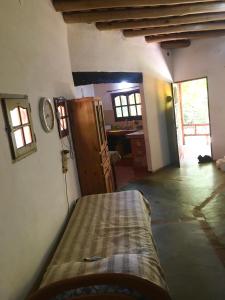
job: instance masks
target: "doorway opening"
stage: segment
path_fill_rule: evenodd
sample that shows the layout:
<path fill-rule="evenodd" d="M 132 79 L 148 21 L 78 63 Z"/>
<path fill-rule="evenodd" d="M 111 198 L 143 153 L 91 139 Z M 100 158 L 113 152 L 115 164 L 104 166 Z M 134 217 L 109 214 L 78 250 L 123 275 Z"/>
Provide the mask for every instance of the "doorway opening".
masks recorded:
<path fill-rule="evenodd" d="M 207 78 L 201 78 L 199 79 L 191 80 L 174 83 L 173 85 L 174 103 L 177 133 L 179 155 L 180 163 L 181 165 L 192 164 L 196 164 L 198 161 L 198 156 L 212 155 L 211 147 L 210 124 L 209 110 L 208 93 L 208 85 Z"/>
<path fill-rule="evenodd" d="M 102 103 L 105 130 L 107 139 L 107 145 L 109 152 L 112 169 L 114 177 L 114 181 L 116 189 L 120 189 L 131 181 L 145 177 L 148 173 L 147 159 L 146 155 L 145 130 L 145 116 L 143 113 L 143 104 L 144 96 L 142 80 L 142 74 L 125 72 L 78 72 L 73 74 L 74 76 L 76 98 L 92 97 L 96 97 L 100 99 Z"/>

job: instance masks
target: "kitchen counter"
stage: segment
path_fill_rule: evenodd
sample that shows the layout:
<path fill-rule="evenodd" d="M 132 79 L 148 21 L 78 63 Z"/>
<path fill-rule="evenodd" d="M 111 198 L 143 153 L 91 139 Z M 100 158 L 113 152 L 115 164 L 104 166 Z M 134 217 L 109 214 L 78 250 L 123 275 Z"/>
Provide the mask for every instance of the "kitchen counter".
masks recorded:
<path fill-rule="evenodd" d="M 111 151 L 118 151 L 121 156 L 122 157 L 123 157 L 128 154 L 131 153 L 131 148 L 130 141 L 127 137 L 127 134 L 133 133 L 135 130 L 136 129 L 117 129 L 113 130 L 108 130 L 106 131 L 109 149 Z"/>
<path fill-rule="evenodd" d="M 144 136 L 144 131 L 143 130 L 140 130 L 127 134 L 126 135 L 127 138 L 143 138 Z"/>
<path fill-rule="evenodd" d="M 143 130 L 139 130 L 129 134 L 126 134 L 126 138 L 130 139 L 132 158 L 133 162 L 133 166 L 136 168 L 143 168 L 147 170 L 147 165 L 146 152 L 144 135 L 144 131 Z"/>
<path fill-rule="evenodd" d="M 133 129 L 117 129 L 113 130 L 107 130 L 107 132 L 106 130 L 107 136 L 124 136 L 128 134 L 134 133 L 137 130 Z"/>

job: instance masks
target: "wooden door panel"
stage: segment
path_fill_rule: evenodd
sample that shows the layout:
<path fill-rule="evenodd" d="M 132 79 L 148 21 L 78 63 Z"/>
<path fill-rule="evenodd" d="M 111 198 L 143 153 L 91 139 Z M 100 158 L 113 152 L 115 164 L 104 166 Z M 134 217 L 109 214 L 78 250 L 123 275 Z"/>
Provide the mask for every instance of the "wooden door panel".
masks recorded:
<path fill-rule="evenodd" d="M 82 195 L 96 194 L 100 193 L 113 192 L 113 183 L 111 179 L 111 169 L 110 160 L 105 132 L 105 129 L 102 109 L 99 100 L 90 97 L 86 98 L 73 100 L 68 101 L 69 112 L 70 116 L 70 121 L 73 143 L 76 155 L 77 166 Z"/>
<path fill-rule="evenodd" d="M 101 151 L 106 147 L 107 143 L 107 139 L 105 130 L 105 126 L 104 119 L 103 110 L 102 106 L 101 101 L 97 100 L 94 102 L 94 106 L 96 118 L 96 126 L 97 126 L 99 142 Z"/>
<path fill-rule="evenodd" d="M 173 96 L 168 96 L 166 99 L 166 115 L 167 131 L 169 144 L 170 158 L 170 163 L 175 165 L 178 167 L 180 167 L 179 151 L 178 146 L 177 133 L 176 122 L 175 113 L 174 100 Z M 172 93 L 172 85 L 171 87 L 171 95 Z"/>
<path fill-rule="evenodd" d="M 107 160 L 103 163 L 102 162 L 102 167 L 104 175 L 108 172 L 109 168 L 110 170 L 111 168 L 110 160 L 109 159 Z"/>
<path fill-rule="evenodd" d="M 105 176 L 106 192 L 108 193 L 112 193 L 114 190 L 114 184 L 112 172 L 111 168 L 110 168 L 105 175 Z"/>
<path fill-rule="evenodd" d="M 103 163 L 108 160 L 110 160 L 109 152 L 107 144 L 104 149 L 100 152 L 101 160 L 102 164 Z"/>
<path fill-rule="evenodd" d="M 100 150 L 102 150 L 102 146 L 104 142 L 102 138 L 102 136 L 100 126 L 100 118 L 98 106 L 98 101 L 94 101 L 93 106 L 94 106 L 95 116 L 96 122 L 96 126 L 98 134 L 98 137 Z"/>

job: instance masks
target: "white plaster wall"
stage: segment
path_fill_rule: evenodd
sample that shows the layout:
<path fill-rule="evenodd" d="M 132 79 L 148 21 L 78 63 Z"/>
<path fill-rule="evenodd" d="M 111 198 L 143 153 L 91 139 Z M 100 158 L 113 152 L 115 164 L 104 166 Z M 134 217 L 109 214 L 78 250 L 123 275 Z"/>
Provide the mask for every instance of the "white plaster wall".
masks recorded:
<path fill-rule="evenodd" d="M 191 47 L 174 51 L 173 57 L 174 65 L 174 81 L 179 81 L 193 79 L 208 76 L 209 100 L 209 105 L 211 125 L 213 159 L 217 159 L 223 157 L 225 154 L 225 144 L 224 140 L 225 132 L 224 120 L 225 112 L 225 103 L 224 99 L 225 91 L 225 40 L 224 36 L 219 38 L 211 38 L 192 42 Z"/>
<path fill-rule="evenodd" d="M 75 92 L 75 98 L 76 98 L 80 99 L 78 98 L 89 97 L 93 97 L 95 96 L 94 85 L 92 84 L 90 84 L 88 85 L 75 86 L 74 88 Z"/>
<path fill-rule="evenodd" d="M 23 0 L 21 6 L 18 0 L 0 1 L 0 93 L 6 93 L 27 94 L 31 103 L 34 128 L 37 139 L 37 152 L 18 162 L 12 163 L 2 112 L 0 107 L 0 252 L 0 300 L 16 300 L 23 299 L 30 288 L 39 271 L 63 224 L 67 215 L 67 204 L 64 177 L 61 171 L 61 157 L 60 152 L 62 148 L 61 142 L 58 137 L 57 125 L 52 132 L 46 135 L 41 126 L 38 111 L 38 102 L 41 97 L 46 96 L 51 98 L 62 95 L 69 98 L 74 96 L 74 88 L 72 79 L 67 40 L 67 30 L 61 15 L 55 12 L 50 0 Z M 79 188 L 73 160 L 70 160 L 68 178 L 68 194 L 70 203 L 79 196 Z"/>
<path fill-rule="evenodd" d="M 149 170 L 156 170 L 168 164 L 169 162 L 169 153 L 167 135 L 165 128 L 165 108 L 158 104 L 165 99 L 159 99 L 159 94 L 156 92 L 158 87 L 157 80 L 172 81 L 172 77 L 169 68 L 171 64 L 170 58 L 165 55 L 157 44 L 151 45 L 146 44 L 143 38 L 126 39 L 118 31 L 106 32 L 101 32 L 96 29 L 94 25 L 78 24 L 70 24 L 68 27 L 68 37 L 71 61 L 73 71 L 111 71 L 143 72 L 144 82 L 145 105 L 147 118 L 147 131 L 148 131 L 146 143 L 147 147 L 148 162 Z"/>

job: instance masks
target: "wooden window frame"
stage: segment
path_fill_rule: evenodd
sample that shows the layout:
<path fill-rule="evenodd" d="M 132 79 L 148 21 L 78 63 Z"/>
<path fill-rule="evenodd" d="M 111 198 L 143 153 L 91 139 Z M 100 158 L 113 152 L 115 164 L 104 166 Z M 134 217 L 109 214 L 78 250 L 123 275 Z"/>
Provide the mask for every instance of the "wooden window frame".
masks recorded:
<path fill-rule="evenodd" d="M 114 111 L 114 115 L 115 121 L 122 121 L 129 120 L 127 121 L 138 120 L 142 120 L 142 115 L 133 116 L 121 117 L 117 117 L 116 108 L 121 107 L 127 107 L 128 109 L 128 114 L 130 114 L 129 106 L 135 106 L 137 112 L 137 105 L 142 105 L 142 101 L 141 103 L 136 103 L 136 100 L 135 93 L 139 93 L 140 95 L 140 91 L 141 90 L 137 89 L 134 90 L 124 92 L 114 93 L 111 94 L 113 110 Z M 127 105 L 123 105 L 117 106 L 115 104 L 115 98 L 119 96 L 126 96 L 127 100 Z M 129 96 L 131 95 L 134 94 L 135 102 L 135 104 L 129 104 Z"/>
<path fill-rule="evenodd" d="M 6 130 L 8 134 L 8 136 L 11 152 L 12 158 L 14 162 L 20 160 L 37 151 L 36 141 L 36 137 L 34 132 L 31 114 L 31 107 L 28 101 L 28 95 L 12 95 L 6 94 L 4 95 L 0 95 L 0 97 L 2 100 L 2 108 L 6 126 Z M 19 116 L 21 124 L 17 126 L 13 126 L 12 118 L 10 112 L 11 111 L 16 108 L 16 107 L 26 109 L 28 118 L 28 123 L 22 124 L 21 114 L 19 111 Z M 24 146 L 17 148 L 16 142 L 15 133 L 18 129 L 22 129 L 22 135 Z M 30 129 L 31 137 L 31 143 L 26 143 L 24 129 L 27 125 Z"/>
<path fill-rule="evenodd" d="M 64 97 L 60 97 L 58 98 L 54 98 L 55 110 L 56 117 L 57 121 L 59 136 L 61 139 L 69 135 L 69 117 L 68 113 L 67 102 L 65 98 Z M 60 106 L 63 106 L 65 111 L 65 116 L 61 116 L 58 110 L 59 105 Z M 65 120 L 67 128 L 62 130 L 60 122 L 61 120 Z"/>

